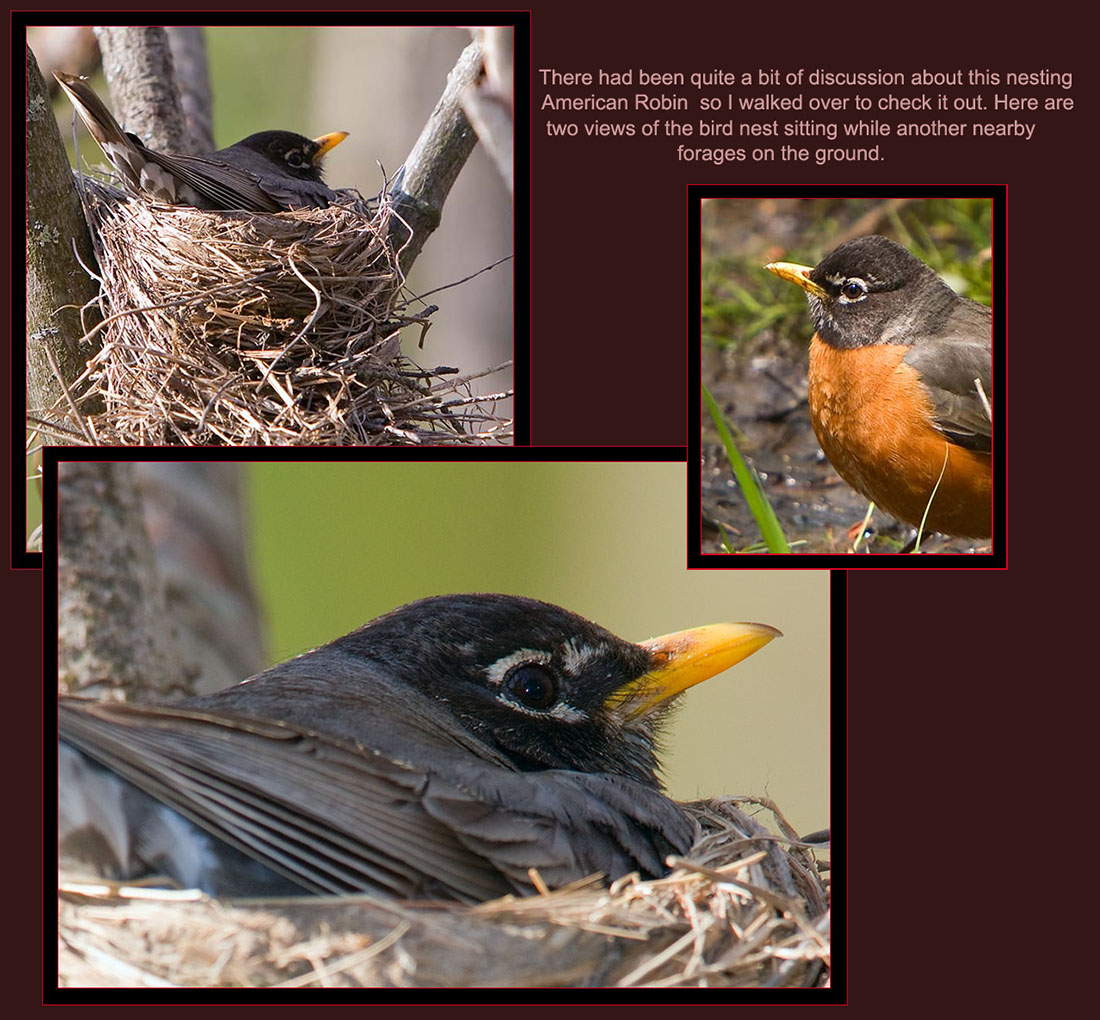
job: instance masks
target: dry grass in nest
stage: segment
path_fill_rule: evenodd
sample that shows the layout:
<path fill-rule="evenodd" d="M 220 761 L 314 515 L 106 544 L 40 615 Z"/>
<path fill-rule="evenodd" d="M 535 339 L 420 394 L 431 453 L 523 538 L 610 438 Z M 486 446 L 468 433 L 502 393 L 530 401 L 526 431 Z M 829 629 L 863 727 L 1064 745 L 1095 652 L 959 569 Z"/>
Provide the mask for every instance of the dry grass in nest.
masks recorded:
<path fill-rule="evenodd" d="M 394 209 L 385 195 L 374 213 L 351 193 L 345 205 L 275 214 L 236 214 L 152 205 L 85 178 L 85 198 L 101 272 L 102 347 L 59 411 L 67 411 L 66 425 L 89 443 L 109 445 L 295 445 L 498 444 L 511 440 L 511 422 L 495 417 L 493 397 L 471 397 L 467 378 L 422 371 L 400 353 L 400 329 L 407 324 L 425 330 L 428 322 L 409 309 L 388 232 Z"/>
<path fill-rule="evenodd" d="M 536 897 L 506 897 L 476 906 L 390 901 L 361 896 L 219 902 L 199 893 L 63 884 L 60 902 L 60 981 L 63 985 L 228 986 L 589 986 L 644 987 L 697 986 L 825 986 L 829 983 L 830 947 L 828 867 L 802 846 L 772 803 L 749 798 L 725 798 L 688 805 L 706 833 L 666 877 L 648 882 L 629 875 L 608 888 L 593 878 Z M 769 831 L 737 804 L 770 811 L 780 836 Z"/>

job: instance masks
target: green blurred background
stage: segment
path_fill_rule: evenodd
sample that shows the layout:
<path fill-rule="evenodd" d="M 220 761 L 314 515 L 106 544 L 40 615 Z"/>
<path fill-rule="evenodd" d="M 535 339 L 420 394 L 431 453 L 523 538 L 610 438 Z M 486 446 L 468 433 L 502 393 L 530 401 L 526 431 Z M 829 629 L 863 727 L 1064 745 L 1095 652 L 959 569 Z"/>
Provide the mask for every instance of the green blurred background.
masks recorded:
<path fill-rule="evenodd" d="M 456 463 L 319 465 L 304 464 L 253 464 L 249 470 L 255 575 L 267 614 L 269 659 L 278 662 L 347 632 L 383 612 L 422 596 L 459 591 L 494 591 L 538 597 L 580 613 L 632 641 L 715 621 L 758 621 L 779 627 L 786 635 L 725 674 L 688 691 L 667 730 L 666 776 L 671 793 L 680 800 L 726 793 L 769 795 L 802 833 L 829 824 L 829 577 L 825 571 L 689 571 L 685 570 L 684 464 L 621 464 Z"/>

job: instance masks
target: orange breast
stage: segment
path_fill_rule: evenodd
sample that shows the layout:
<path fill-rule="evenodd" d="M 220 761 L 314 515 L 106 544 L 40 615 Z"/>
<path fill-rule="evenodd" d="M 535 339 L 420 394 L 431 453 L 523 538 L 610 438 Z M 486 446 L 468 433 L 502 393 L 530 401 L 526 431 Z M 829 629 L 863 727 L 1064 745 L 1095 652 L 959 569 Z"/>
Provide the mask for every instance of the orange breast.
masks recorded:
<path fill-rule="evenodd" d="M 844 350 L 834 348 L 814 337 L 810 347 L 809 400 L 813 425 L 822 448 L 842 478 L 885 511 L 913 525 L 919 525 L 943 469 L 943 475 L 927 516 L 926 528 L 949 534 L 976 537 L 991 537 L 991 458 L 952 444 L 929 424 L 933 415 L 929 398 L 916 372 L 902 361 L 906 347 L 887 344 Z"/>

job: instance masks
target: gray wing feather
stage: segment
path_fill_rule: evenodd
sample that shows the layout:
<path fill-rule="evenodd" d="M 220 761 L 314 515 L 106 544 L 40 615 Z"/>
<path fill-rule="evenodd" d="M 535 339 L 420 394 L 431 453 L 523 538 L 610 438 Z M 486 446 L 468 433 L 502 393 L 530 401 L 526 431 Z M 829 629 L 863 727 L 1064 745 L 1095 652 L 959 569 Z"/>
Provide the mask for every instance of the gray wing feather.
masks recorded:
<path fill-rule="evenodd" d="M 919 372 L 934 410 L 937 428 L 954 442 L 977 452 L 991 452 L 992 423 L 979 396 L 975 380 L 979 380 L 987 397 L 992 403 L 991 310 L 974 302 L 967 302 L 952 315 L 932 339 L 935 343 L 918 343 L 905 355 L 904 362 Z"/>

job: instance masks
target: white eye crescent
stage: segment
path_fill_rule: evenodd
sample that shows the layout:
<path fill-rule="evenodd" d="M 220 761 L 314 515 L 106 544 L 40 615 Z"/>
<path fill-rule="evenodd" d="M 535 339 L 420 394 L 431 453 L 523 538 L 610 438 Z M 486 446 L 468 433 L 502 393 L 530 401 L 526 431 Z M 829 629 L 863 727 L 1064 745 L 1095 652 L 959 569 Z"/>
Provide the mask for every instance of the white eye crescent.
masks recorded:
<path fill-rule="evenodd" d="M 867 285 L 861 278 L 849 277 L 842 282 L 839 289 L 839 294 L 841 303 L 855 303 L 864 299 L 869 291 Z"/>

